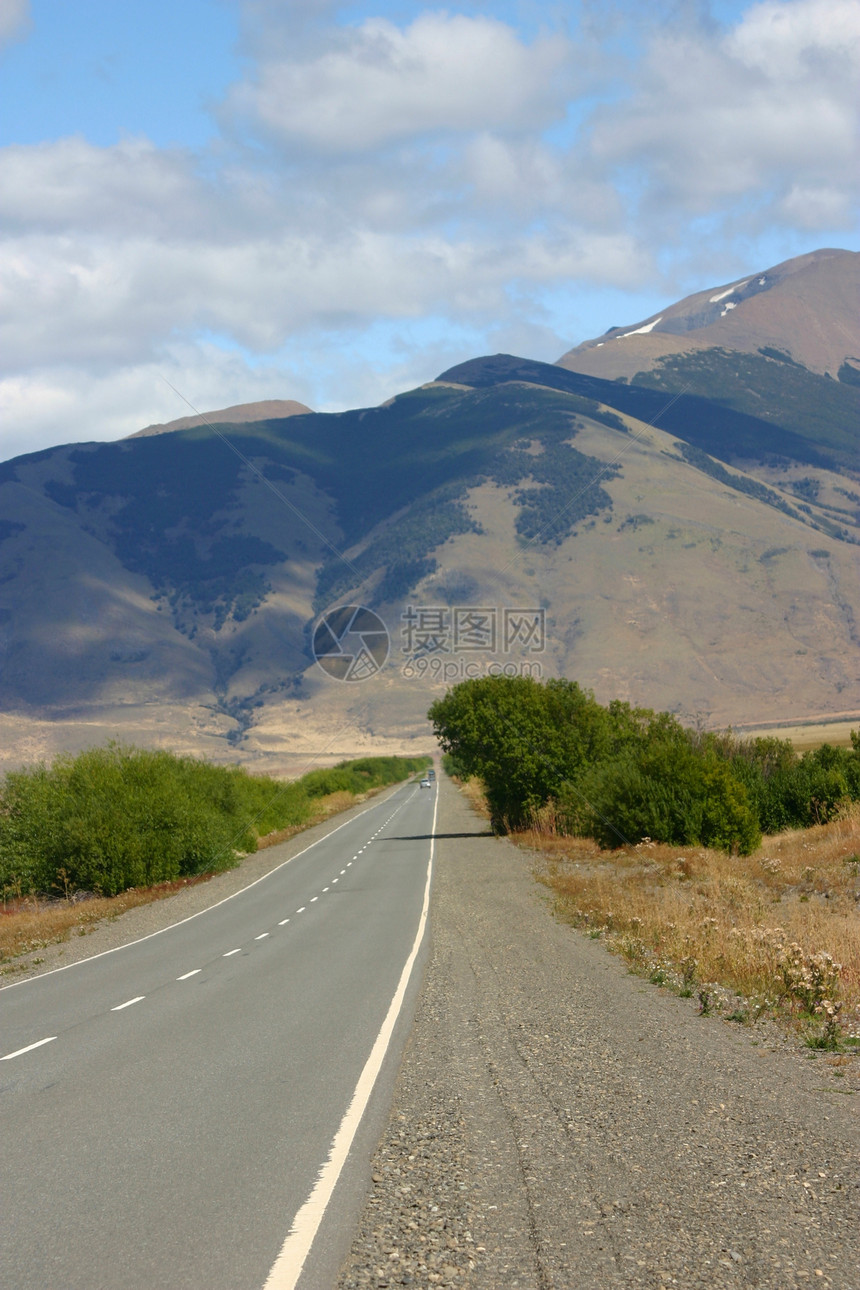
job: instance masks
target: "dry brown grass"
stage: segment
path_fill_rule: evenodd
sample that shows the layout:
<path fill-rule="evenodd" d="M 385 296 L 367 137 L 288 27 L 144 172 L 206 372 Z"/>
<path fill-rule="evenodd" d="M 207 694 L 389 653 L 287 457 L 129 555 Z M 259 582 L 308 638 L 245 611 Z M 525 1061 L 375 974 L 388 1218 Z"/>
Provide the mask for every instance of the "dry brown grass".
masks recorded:
<path fill-rule="evenodd" d="M 112 919 L 132 908 L 166 898 L 187 887 L 210 879 L 213 874 L 204 874 L 143 889 L 132 889 L 110 898 L 97 897 L 78 901 L 47 901 L 34 898 L 7 903 L 0 910 L 0 964 L 8 964 L 12 959 L 67 940 L 73 934 L 83 936 L 94 930 L 95 925 L 105 919 Z"/>
<path fill-rule="evenodd" d="M 738 857 L 696 847 L 678 848 L 647 842 L 617 852 L 601 851 L 593 842 L 536 830 L 515 834 L 516 841 L 540 856 L 538 875 L 555 893 L 557 913 L 577 926 L 604 937 L 611 948 L 652 979 L 705 993 L 704 1007 L 729 1007 L 741 1019 L 764 1014 L 778 1018 L 814 1040 L 860 1037 L 860 805 L 839 820 L 816 828 L 768 837 L 754 856 Z"/>
<path fill-rule="evenodd" d="M 860 713 L 855 713 L 842 720 L 833 719 L 819 722 L 810 721 L 792 724 L 780 724 L 773 722 L 759 728 L 736 728 L 735 732 L 745 738 L 767 737 L 790 741 L 796 752 L 801 753 L 816 749 L 826 742 L 833 746 L 851 748 L 851 732 L 857 730 L 860 719 Z"/>
<path fill-rule="evenodd" d="M 469 803 L 476 812 L 485 818 L 490 819 L 490 814 L 480 779 L 472 778 L 462 781 L 455 777 L 454 780 Z"/>
<path fill-rule="evenodd" d="M 85 936 L 102 920 L 115 918 L 130 909 L 166 898 L 188 886 L 208 881 L 214 874 L 209 873 L 145 888 L 135 888 L 110 898 L 95 897 L 83 900 L 50 900 L 27 898 L 4 903 L 0 908 L 0 966 L 0 972 L 15 970 L 7 965 L 16 958 L 67 940 L 73 935 Z M 265 836 L 258 840 L 258 850 L 276 845 L 381 791 L 376 789 L 358 796 L 341 791 L 319 798 L 316 811 L 301 824 Z"/>

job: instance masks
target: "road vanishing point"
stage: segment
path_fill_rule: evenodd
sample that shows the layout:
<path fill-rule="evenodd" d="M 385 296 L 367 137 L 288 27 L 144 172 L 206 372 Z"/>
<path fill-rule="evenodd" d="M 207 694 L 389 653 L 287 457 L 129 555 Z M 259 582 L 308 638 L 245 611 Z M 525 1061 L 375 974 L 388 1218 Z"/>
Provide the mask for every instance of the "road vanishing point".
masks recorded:
<path fill-rule="evenodd" d="M 3 1111 L 3 1221 L 0 1233 L 0 1279 L 6 1290 L 291 1290 L 332 1285 L 347 1249 L 366 1185 L 366 1161 L 387 1114 L 394 1074 L 409 1024 L 423 956 L 433 855 L 436 796 L 409 783 L 378 799 L 281 864 L 251 884 L 200 913 L 127 945 L 0 989 L 0 1093 Z"/>

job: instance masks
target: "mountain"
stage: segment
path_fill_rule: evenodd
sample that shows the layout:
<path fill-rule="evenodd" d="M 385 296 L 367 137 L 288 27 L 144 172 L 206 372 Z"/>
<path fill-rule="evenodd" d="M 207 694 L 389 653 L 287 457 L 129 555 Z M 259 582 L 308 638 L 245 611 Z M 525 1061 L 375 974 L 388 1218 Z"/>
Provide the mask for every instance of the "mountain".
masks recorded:
<path fill-rule="evenodd" d="M 575 677 L 598 695 L 676 711 L 686 720 L 713 726 L 856 712 L 860 706 L 860 481 L 857 476 L 860 385 L 756 351 L 703 347 L 667 355 L 626 381 L 502 354 L 471 360 L 380 406 L 336 414 L 259 415 L 267 404 L 206 415 L 206 421 L 109 443 L 69 445 L 17 458 L 0 467 L 0 745 L 7 765 L 114 737 L 284 770 L 373 749 L 425 748 L 427 705 L 447 685 L 488 666 Z M 367 605 L 389 629 L 391 656 L 379 672 L 381 632 L 345 614 L 317 626 L 328 608 Z M 351 667 L 339 634 L 348 628 L 368 680 L 338 681 Z M 730 352 L 737 383 L 726 399 L 708 389 Z M 820 387 L 837 393 L 812 419 L 797 411 Z M 675 362 L 698 362 L 699 379 L 673 388 Z M 833 350 L 826 311 L 818 304 L 820 343 Z"/>
<path fill-rule="evenodd" d="M 690 393 L 772 423 L 782 435 L 788 431 L 803 438 L 828 457 L 851 470 L 857 463 L 856 427 L 860 401 L 860 253 L 823 249 L 730 284 L 693 295 L 643 322 L 615 329 L 564 354 L 558 364 L 564 369 L 668 393 Z M 780 455 L 817 464 L 812 455 L 798 454 L 795 441 Z"/>
<path fill-rule="evenodd" d="M 715 348 L 790 361 L 821 376 L 860 381 L 860 253 L 836 249 L 822 249 L 693 295 L 645 319 L 610 329 L 604 336 L 584 342 L 566 353 L 558 362 L 567 369 L 610 379 L 623 377 L 632 381 L 642 372 L 658 367 L 670 356 Z"/>
<path fill-rule="evenodd" d="M 255 402 L 181 417 L 168 423 L 153 424 L 127 437 L 134 438 L 166 433 L 209 423 L 225 425 L 245 424 L 256 421 L 289 417 L 312 412 L 309 407 L 294 400 L 263 400 Z"/>

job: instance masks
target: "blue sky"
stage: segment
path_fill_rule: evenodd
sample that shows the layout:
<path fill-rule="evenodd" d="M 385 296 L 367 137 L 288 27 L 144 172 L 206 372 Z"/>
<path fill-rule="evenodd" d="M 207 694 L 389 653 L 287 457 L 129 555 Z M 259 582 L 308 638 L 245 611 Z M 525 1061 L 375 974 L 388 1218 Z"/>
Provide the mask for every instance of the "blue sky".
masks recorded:
<path fill-rule="evenodd" d="M 114 438 L 187 412 L 164 378 L 202 410 L 271 397 L 295 398 L 325 410 L 376 403 L 476 354 L 506 350 L 549 361 L 611 326 L 638 322 L 679 297 L 825 245 L 859 249 L 857 87 L 860 68 L 860 0 L 762 0 L 758 3 L 501 3 L 429 5 L 287 0 L 79 0 L 0 0 L 2 315 L 0 319 L 0 458 L 70 440 Z"/>
<path fill-rule="evenodd" d="M 182 145 L 202 148 L 218 134 L 210 111 L 227 86 L 242 75 L 237 7 L 208 0 L 181 0 L 172 4 L 151 0 L 86 0 L 73 4 L 59 0 L 35 0 L 15 42 L 7 46 L 0 68 L 4 86 L 4 107 L 0 124 L 0 144 L 35 144 L 79 133 L 93 144 L 108 148 L 126 135 L 143 135 L 159 146 Z"/>

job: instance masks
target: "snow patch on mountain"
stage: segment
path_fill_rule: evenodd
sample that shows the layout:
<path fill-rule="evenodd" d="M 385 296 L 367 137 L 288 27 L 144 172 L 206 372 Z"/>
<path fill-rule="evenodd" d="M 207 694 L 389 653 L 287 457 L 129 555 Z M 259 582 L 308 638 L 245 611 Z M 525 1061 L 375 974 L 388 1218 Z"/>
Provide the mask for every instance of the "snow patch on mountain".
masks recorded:
<path fill-rule="evenodd" d="M 615 339 L 622 339 L 628 336 L 642 334 L 646 334 L 652 331 L 662 320 L 662 315 L 651 322 L 644 325 L 634 330 L 624 333 Z"/>

